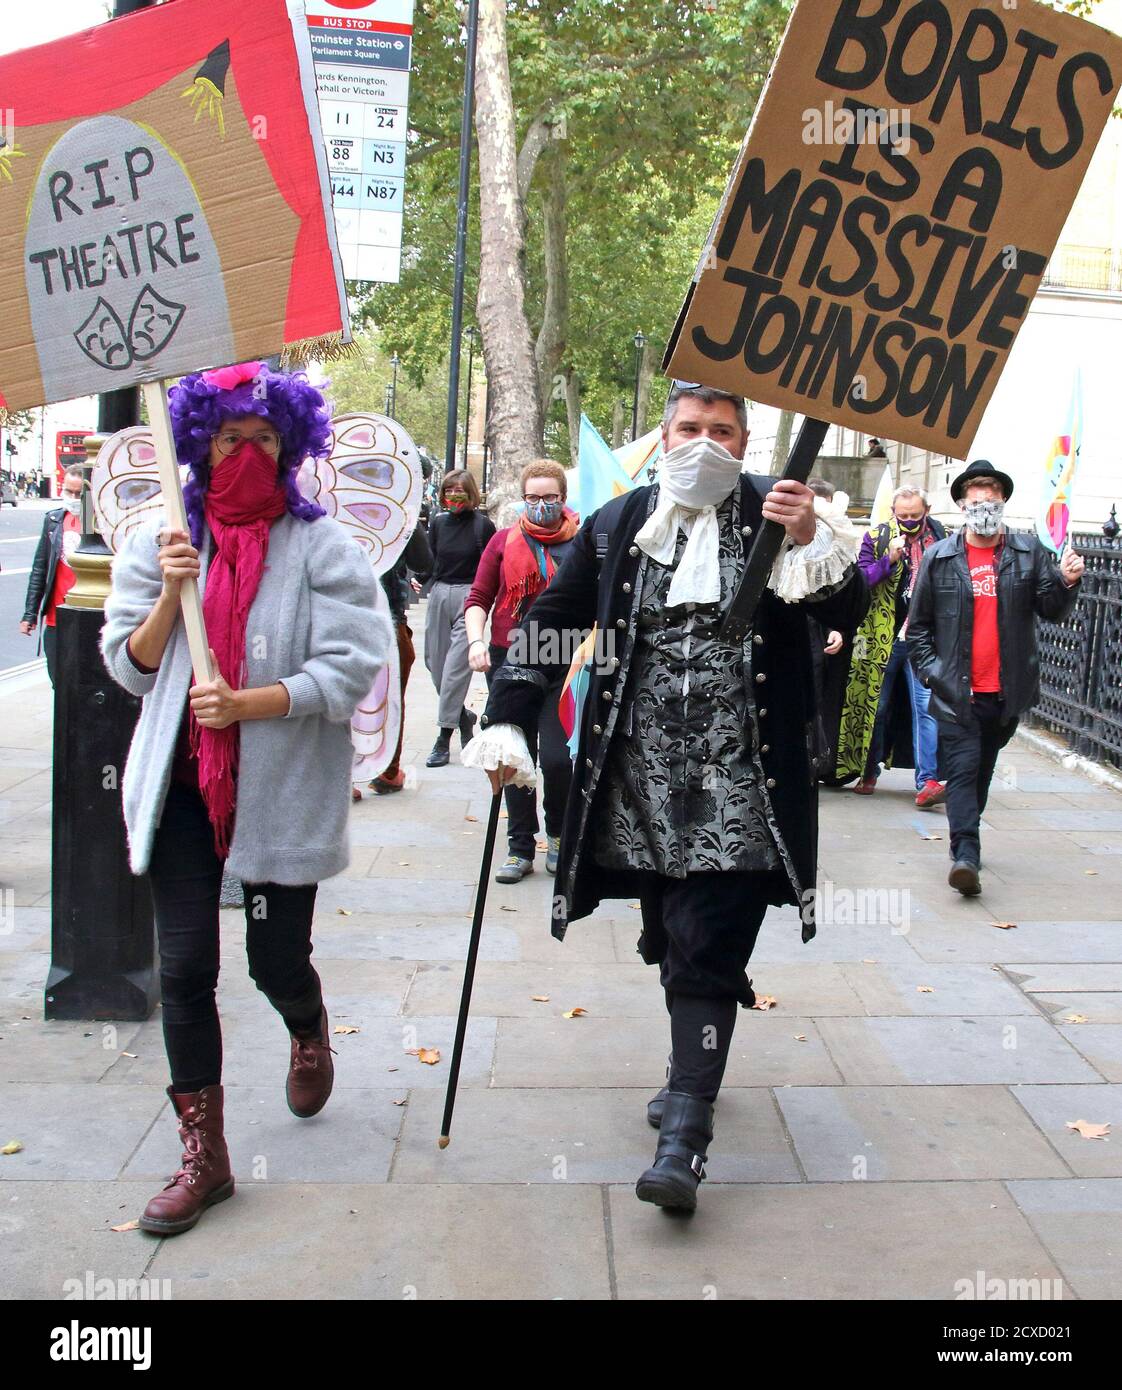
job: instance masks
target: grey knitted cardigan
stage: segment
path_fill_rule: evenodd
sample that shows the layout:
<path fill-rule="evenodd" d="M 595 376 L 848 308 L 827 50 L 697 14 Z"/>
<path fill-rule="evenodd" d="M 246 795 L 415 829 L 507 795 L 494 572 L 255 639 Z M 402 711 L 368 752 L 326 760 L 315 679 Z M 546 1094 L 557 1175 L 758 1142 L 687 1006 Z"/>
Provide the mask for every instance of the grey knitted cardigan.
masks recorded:
<path fill-rule="evenodd" d="M 242 722 L 235 825 L 228 861 L 229 871 L 248 883 L 311 884 L 342 871 L 348 862 L 347 822 L 350 806 L 350 715 L 388 659 L 393 632 L 385 598 L 362 549 L 333 518 L 305 522 L 285 513 L 271 528 L 266 566 L 247 621 L 247 688 L 283 683 L 289 692 L 290 710 L 286 717 Z M 126 539 L 113 564 L 113 583 L 101 639 L 103 657 L 114 680 L 144 701 L 121 785 L 132 872 L 146 873 L 169 785 L 174 749 L 192 678 L 186 631 L 180 614 L 156 674 L 140 672 L 127 651 L 127 640 L 149 613 L 163 588 L 155 537 L 164 519 L 145 524 Z M 209 536 L 201 553 L 202 589 L 209 559 Z"/>

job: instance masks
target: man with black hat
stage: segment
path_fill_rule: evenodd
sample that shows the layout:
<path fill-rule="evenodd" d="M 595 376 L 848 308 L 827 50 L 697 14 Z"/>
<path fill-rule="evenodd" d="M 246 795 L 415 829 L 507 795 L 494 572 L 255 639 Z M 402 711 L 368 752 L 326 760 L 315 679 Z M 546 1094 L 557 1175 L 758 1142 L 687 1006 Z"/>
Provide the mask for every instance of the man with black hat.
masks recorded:
<path fill-rule="evenodd" d="M 965 527 L 928 550 L 912 597 L 907 638 L 909 658 L 921 681 L 933 692 L 929 708 L 940 724 L 940 755 L 947 784 L 946 806 L 950 830 L 950 885 L 967 897 L 980 893 L 980 824 L 998 754 L 1015 732 L 1019 716 L 1036 702 L 1040 688 L 1035 618 L 1061 622 L 1073 609 L 1085 562 L 1069 547 L 1058 565 L 1034 534 L 1005 531 L 1002 514 L 1014 488 L 1012 479 L 986 460 L 976 460 L 952 482 L 951 496 L 964 512 Z"/>

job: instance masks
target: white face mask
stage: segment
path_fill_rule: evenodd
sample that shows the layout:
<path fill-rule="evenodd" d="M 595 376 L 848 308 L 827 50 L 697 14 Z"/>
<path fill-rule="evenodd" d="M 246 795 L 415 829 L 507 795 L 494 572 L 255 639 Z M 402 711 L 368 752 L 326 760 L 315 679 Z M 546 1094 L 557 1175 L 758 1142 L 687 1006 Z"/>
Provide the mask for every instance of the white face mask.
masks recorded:
<path fill-rule="evenodd" d="M 660 465 L 660 486 L 673 500 L 686 507 L 697 509 L 717 505 L 730 495 L 742 471 L 743 464 L 722 445 L 707 437 L 701 437 L 678 446 L 663 455 Z"/>
<path fill-rule="evenodd" d="M 76 497 L 65 496 L 62 500 L 65 508 L 71 515 L 80 515 L 82 505 L 82 501 L 81 497 Z"/>
<path fill-rule="evenodd" d="M 991 536 L 997 534 L 1002 525 L 1005 503 L 993 501 L 977 501 L 965 503 L 964 514 L 968 528 L 979 536 Z"/>

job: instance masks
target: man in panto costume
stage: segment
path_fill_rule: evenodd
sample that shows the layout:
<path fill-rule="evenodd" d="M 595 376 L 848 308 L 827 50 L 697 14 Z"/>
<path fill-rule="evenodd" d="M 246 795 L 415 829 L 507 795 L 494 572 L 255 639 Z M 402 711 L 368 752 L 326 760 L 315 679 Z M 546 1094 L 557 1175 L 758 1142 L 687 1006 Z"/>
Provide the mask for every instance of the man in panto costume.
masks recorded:
<path fill-rule="evenodd" d="M 663 420 L 663 454 L 659 482 L 614 499 L 585 520 L 556 576 L 522 621 L 524 661 L 510 661 L 496 674 L 477 738 L 464 760 L 488 769 L 493 787 L 532 772 L 523 735 L 535 727 L 546 692 L 564 672 L 554 661 L 596 623 L 600 641 L 582 714 L 573 782 L 561 840 L 552 931 L 561 940 L 569 922 L 589 915 L 604 898 L 638 897 L 643 911 L 639 954 L 660 969 L 673 1035 L 668 1084 L 648 1106 L 648 1120 L 661 1129 L 655 1161 L 636 1184 L 640 1199 L 692 1211 L 712 1132 L 713 1107 L 724 1073 L 738 1008 L 756 1002 L 745 970 L 768 904 L 800 905 L 804 941 L 813 936 L 817 827 L 816 773 L 812 765 L 814 698 L 806 614 L 813 610 L 828 627 L 851 632 L 864 615 L 868 595 L 852 553 L 814 513 L 812 492 L 803 484 L 741 473 L 748 432 L 744 399 L 715 390 L 675 383 Z M 785 526 L 788 538 L 747 640 L 734 648 L 719 641 L 719 625 L 741 578 L 754 533 L 766 517 Z"/>
<path fill-rule="evenodd" d="M 929 811 L 944 798 L 945 788 L 938 778 L 938 729 L 928 710 L 929 694 L 908 664 L 905 638 L 910 600 L 925 552 L 946 534 L 941 524 L 930 516 L 926 496 L 916 487 L 902 485 L 893 495 L 891 520 L 867 531 L 862 541 L 858 563 L 871 592 L 870 609 L 856 638 L 842 713 L 833 783 L 843 784 L 857 777 L 854 792 L 867 795 L 874 793 L 882 764 L 915 768 L 916 807 Z"/>

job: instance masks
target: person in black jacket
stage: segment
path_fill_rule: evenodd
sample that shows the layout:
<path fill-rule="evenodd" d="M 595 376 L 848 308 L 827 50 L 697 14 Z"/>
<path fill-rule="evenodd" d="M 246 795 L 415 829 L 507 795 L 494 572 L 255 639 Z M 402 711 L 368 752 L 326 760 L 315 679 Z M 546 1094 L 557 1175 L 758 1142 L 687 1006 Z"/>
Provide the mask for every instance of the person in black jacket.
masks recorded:
<path fill-rule="evenodd" d="M 493 522 L 480 510 L 481 496 L 476 481 L 466 469 L 449 472 L 441 481 L 439 497 L 443 510 L 431 519 L 427 536 L 433 558 L 432 583 L 428 598 L 424 658 L 439 697 L 438 736 L 425 765 L 432 768 L 450 763 L 450 739 L 458 727 L 462 746 L 471 739 L 476 718 L 464 705 L 472 675 L 469 663 L 464 608 L 484 549 L 496 531 Z"/>
<path fill-rule="evenodd" d="M 951 495 L 964 512 L 966 527 L 927 551 L 912 598 L 907 634 L 908 656 L 919 678 L 931 691 L 930 710 L 939 723 L 940 754 L 946 779 L 946 806 L 950 830 L 950 885 L 967 897 L 980 893 L 980 824 L 998 754 L 1015 733 L 1019 716 L 1037 702 L 1039 687 L 1036 618 L 1061 622 L 1073 610 L 1085 562 L 1069 547 L 1058 565 L 1034 535 L 1005 531 L 1003 520 L 1005 504 L 1013 492 L 1013 480 L 984 459 L 972 463 L 952 482 Z"/>
<path fill-rule="evenodd" d="M 81 537 L 81 499 L 86 485 L 83 469 L 75 467 L 64 472 L 61 495 L 63 506 L 46 514 L 40 539 L 31 568 L 20 631 L 29 637 L 41 623 L 40 646 L 45 656 L 49 680 L 54 686 L 57 662 L 56 609 L 75 582 L 74 570 L 66 563 L 65 554 L 78 545 Z"/>
<path fill-rule="evenodd" d="M 523 736 L 535 728 L 545 695 L 563 674 L 569 654 L 595 622 L 599 643 L 581 716 L 578 748 L 559 852 L 552 930 L 556 938 L 606 898 L 639 897 L 642 911 L 641 956 L 659 967 L 671 1024 L 672 1050 L 668 1084 L 648 1106 L 648 1119 L 661 1130 L 655 1161 L 636 1184 L 641 1201 L 693 1210 L 737 1012 L 755 1002 L 746 967 L 768 904 L 791 903 L 802 908 L 803 939 L 813 937 L 818 792 L 812 754 L 815 706 L 807 612 L 813 610 L 826 628 L 853 631 L 869 601 L 851 548 L 841 548 L 826 521 L 814 518 L 813 495 L 803 483 L 742 474 L 747 428 L 745 402 L 724 392 L 676 383 L 667 404 L 659 482 L 613 499 L 584 521 L 549 588 L 538 597 L 516 634 L 525 659 L 508 660 L 493 678 L 488 705 L 465 761 L 488 768 L 493 789 L 531 770 Z M 764 592 L 749 640 L 732 647 L 720 641 L 719 627 L 743 572 L 752 537 L 765 517 L 785 526 L 789 539 L 771 581 L 792 601 Z"/>

